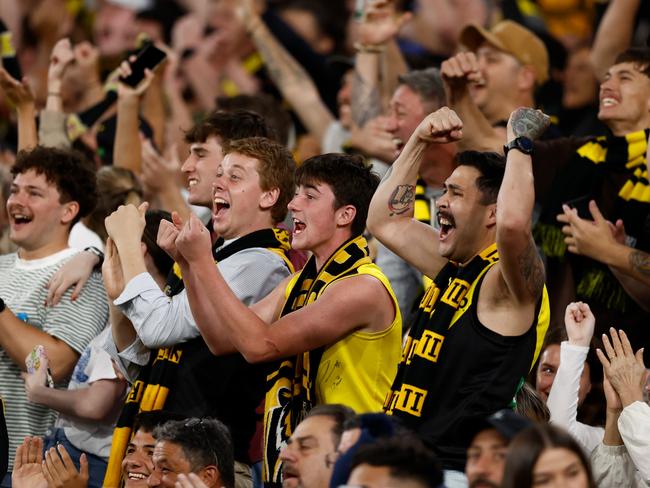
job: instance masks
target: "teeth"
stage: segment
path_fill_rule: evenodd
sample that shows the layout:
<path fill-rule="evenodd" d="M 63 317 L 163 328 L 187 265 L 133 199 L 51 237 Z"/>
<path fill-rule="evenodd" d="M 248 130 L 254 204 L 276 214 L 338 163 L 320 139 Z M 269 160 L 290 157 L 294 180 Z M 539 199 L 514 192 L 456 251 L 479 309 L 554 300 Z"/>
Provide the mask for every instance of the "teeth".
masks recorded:
<path fill-rule="evenodd" d="M 618 104 L 618 102 L 616 99 L 608 97 L 601 99 L 601 102 L 604 107 L 606 107 L 612 106 Z"/>
<path fill-rule="evenodd" d="M 215 204 L 228 204 L 228 202 L 221 198 L 215 198 L 214 201 Z"/>
<path fill-rule="evenodd" d="M 140 480 L 144 480 L 148 478 L 149 477 L 145 475 L 140 473 L 130 473 L 132 472 L 128 473 L 128 477 L 129 479 Z"/>
<path fill-rule="evenodd" d="M 198 185 L 198 181 L 194 179 L 190 179 L 189 181 L 188 179 L 188 186 L 191 187 L 196 185 L 197 183 Z"/>
<path fill-rule="evenodd" d="M 440 217 L 439 220 L 440 224 L 443 225 L 450 226 L 452 225 L 451 221 L 446 218 L 442 217 Z"/>

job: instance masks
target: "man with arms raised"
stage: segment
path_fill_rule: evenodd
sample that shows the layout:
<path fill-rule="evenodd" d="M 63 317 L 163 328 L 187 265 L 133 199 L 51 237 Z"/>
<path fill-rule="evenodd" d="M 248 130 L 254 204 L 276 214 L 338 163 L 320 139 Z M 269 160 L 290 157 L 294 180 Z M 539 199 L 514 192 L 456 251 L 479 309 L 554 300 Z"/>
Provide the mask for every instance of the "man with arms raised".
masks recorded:
<path fill-rule="evenodd" d="M 504 159 L 493 153 L 464 152 L 458 155 L 458 166 L 445 183 L 445 193 L 438 203 L 439 232 L 413 219 L 414 188 L 422 155 L 429 144 L 447 143 L 462 137 L 462 122 L 453 111 L 445 107 L 430 115 L 421 123 L 394 164 L 392 172 L 382 183 L 373 198 L 368 222 L 370 231 L 386 245 L 435 281 L 424 295 L 404 348 L 403 360 L 385 408 L 415 430 L 434 448 L 446 470 L 463 471 L 468 440 L 461 437 L 463 421 L 470 415 L 486 415 L 508 405 L 533 363 L 538 346 L 549 318 L 538 319 L 544 290 L 544 271 L 531 235 L 531 218 L 534 196 L 530 154 L 531 140 L 539 136 L 548 124 L 548 118 L 540 112 L 529 109 L 519 109 L 512 114 L 508 126 L 508 154 L 504 172 Z M 447 486 L 463 486 L 464 474 L 448 473 Z"/>
<path fill-rule="evenodd" d="M 401 319 L 398 306 L 387 279 L 369 258 L 367 244 L 363 236 L 369 203 L 379 179 L 356 157 L 337 154 L 327 154 L 308 159 L 297 171 L 298 190 L 289 205 L 294 221 L 293 248 L 311 251 L 312 256 L 301 272 L 285 280 L 265 298 L 249 309 L 237 300 L 216 268 L 207 264 L 210 259 L 210 242 L 208 232 L 196 218 L 191 218 L 176 238 L 175 245 L 184 258 L 180 262 L 194 316 L 205 340 L 216 355 L 238 350 L 251 362 L 279 360 L 268 377 L 265 410 L 265 483 L 280 483 L 279 451 L 305 413 L 315 404 L 341 403 L 359 412 L 379 410 L 396 370 L 401 340 Z"/>

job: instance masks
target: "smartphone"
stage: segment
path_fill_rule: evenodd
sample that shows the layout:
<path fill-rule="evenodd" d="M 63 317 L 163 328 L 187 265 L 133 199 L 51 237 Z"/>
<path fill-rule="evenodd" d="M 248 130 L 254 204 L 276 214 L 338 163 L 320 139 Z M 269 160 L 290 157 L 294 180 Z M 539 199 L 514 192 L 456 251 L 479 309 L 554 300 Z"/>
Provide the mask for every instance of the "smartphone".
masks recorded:
<path fill-rule="evenodd" d="M 120 81 L 132 87 L 136 87 L 144 78 L 145 69 L 149 69 L 152 70 L 166 58 L 166 54 L 151 43 L 147 43 L 139 53 L 135 61 L 131 63 L 131 74 L 126 77 L 120 77 Z"/>
<path fill-rule="evenodd" d="M 577 210 L 578 215 L 581 219 L 592 220 L 593 218 L 589 209 L 589 202 L 593 198 L 589 195 L 584 195 L 577 198 L 564 202 L 564 204 L 568 206 Z"/>
<path fill-rule="evenodd" d="M 22 73 L 12 41 L 12 35 L 2 20 L 0 20 L 0 56 L 2 59 L 2 65 L 7 72 L 15 79 L 19 81 L 22 80 Z"/>
<path fill-rule="evenodd" d="M 27 357 L 25 362 L 28 373 L 32 374 L 36 371 L 41 367 L 42 360 L 47 357 L 46 355 L 44 346 L 40 345 L 36 345 L 32 350 Z M 46 385 L 53 389 L 54 386 L 53 380 L 48 367 L 46 374 Z"/>

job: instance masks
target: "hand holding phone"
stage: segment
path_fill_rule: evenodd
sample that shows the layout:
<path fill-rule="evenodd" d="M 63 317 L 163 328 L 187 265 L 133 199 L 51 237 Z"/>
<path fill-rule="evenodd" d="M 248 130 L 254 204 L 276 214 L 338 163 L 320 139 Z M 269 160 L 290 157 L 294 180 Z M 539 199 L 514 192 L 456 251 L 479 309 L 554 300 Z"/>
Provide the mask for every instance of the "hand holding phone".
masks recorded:
<path fill-rule="evenodd" d="M 45 370 L 45 385 L 53 388 L 54 386 L 53 379 L 50 373 L 47 355 L 44 346 L 40 345 L 36 345 L 28 355 L 25 361 L 28 374 L 32 375 L 40 372 L 43 367 Z"/>
<path fill-rule="evenodd" d="M 133 62 L 129 61 L 131 72 L 128 76 L 120 76 L 120 81 L 131 87 L 135 88 L 145 77 L 145 69 L 153 70 L 157 66 L 166 58 L 165 52 L 157 48 L 151 43 L 147 43 L 143 49 L 138 53 L 136 58 Z"/>

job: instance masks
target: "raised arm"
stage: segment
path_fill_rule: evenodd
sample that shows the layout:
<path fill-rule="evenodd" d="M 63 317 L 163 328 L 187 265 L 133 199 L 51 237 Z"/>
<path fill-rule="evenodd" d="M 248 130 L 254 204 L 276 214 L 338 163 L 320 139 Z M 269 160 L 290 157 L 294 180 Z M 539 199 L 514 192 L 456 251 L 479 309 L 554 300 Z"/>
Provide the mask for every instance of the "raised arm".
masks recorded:
<path fill-rule="evenodd" d="M 50 63 L 48 71 L 47 88 L 47 97 L 45 110 L 41 111 L 38 137 L 41 145 L 56 147 L 70 147 L 70 142 L 67 136 L 65 121 L 66 120 L 61 97 L 62 78 L 65 70 L 70 63 L 74 60 L 74 53 L 69 39 L 65 38 L 58 41 L 53 48 L 50 58 Z"/>
<path fill-rule="evenodd" d="M 15 107 L 17 115 L 18 129 L 18 150 L 29 149 L 33 148 L 38 144 L 38 140 L 36 124 L 36 112 L 34 96 L 30 87 L 25 78 L 20 81 L 16 80 L 2 67 L 0 62 L 0 85 L 10 103 Z"/>
<path fill-rule="evenodd" d="M 255 11 L 254 2 L 250 0 L 244 0 L 240 9 L 240 14 L 264 62 L 270 76 L 276 86 L 307 128 L 320 142 L 328 126 L 334 121 L 334 117 L 322 100 L 315 84 L 306 71 L 275 37 L 264 23 L 259 14 Z"/>
<path fill-rule="evenodd" d="M 284 300 L 284 289 L 286 281 L 279 284 L 270 295 L 250 308 L 246 307 L 232 291 L 215 266 L 211 266 L 210 241 L 207 228 L 193 215 L 179 235 L 175 243 L 187 262 L 182 269 L 191 306 L 202 299 L 204 311 L 213 313 L 197 315 L 197 322 L 204 338 L 214 353 L 215 341 L 228 340 L 250 362 L 264 362 L 294 355 L 331 343 L 355 330 L 372 326 L 378 323 L 389 324 L 395 316 L 392 300 L 379 280 L 369 276 L 357 276 L 332 284 L 318 300 L 296 311 L 274 320 Z M 392 314 L 389 321 L 386 314 Z"/>
<path fill-rule="evenodd" d="M 597 78 L 601 79 L 615 62 L 616 56 L 627 48 L 631 44 L 637 13 L 642 0 L 611 0 L 597 30 L 591 53 L 591 61 Z"/>
<path fill-rule="evenodd" d="M 502 134 L 492 126 L 472 99 L 469 90 L 469 83 L 477 81 L 481 78 L 477 56 L 471 52 L 462 52 L 444 61 L 441 65 L 441 74 L 445 87 L 449 106 L 459 115 L 465 126 L 465 135 L 459 143 L 459 150 L 495 151 L 501 153 L 503 149 L 503 141 Z"/>
<path fill-rule="evenodd" d="M 531 156 L 518 149 L 512 149 L 507 153 L 505 173 L 497 199 L 496 238 L 500 259 L 499 269 L 508 291 L 509 295 L 514 302 L 521 305 L 535 303 L 541 295 L 544 284 L 544 268 L 532 237 L 532 214 L 535 198 Z M 539 137 L 549 125 L 549 118 L 540 111 L 528 108 L 519 108 L 511 114 L 508 124 L 508 141 L 511 142 L 520 137 L 527 138 L 529 142 Z"/>
<path fill-rule="evenodd" d="M 427 276 L 434 278 L 447 261 L 438 252 L 438 232 L 430 226 L 417 221 L 413 216 L 415 199 L 415 186 L 423 155 L 429 144 L 442 144 L 459 140 L 463 134 L 463 124 L 454 111 L 444 107 L 424 118 L 404 147 L 391 169 L 379 186 L 371 201 L 367 223 L 369 231 L 386 246 Z"/>

